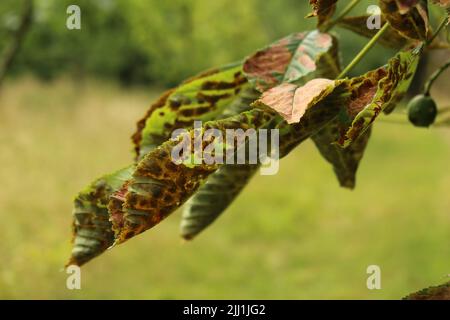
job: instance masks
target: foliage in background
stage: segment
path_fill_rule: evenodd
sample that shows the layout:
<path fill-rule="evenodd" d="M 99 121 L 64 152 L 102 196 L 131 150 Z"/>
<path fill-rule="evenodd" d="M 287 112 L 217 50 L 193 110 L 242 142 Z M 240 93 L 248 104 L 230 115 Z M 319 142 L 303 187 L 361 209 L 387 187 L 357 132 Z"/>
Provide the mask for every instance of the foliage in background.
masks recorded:
<path fill-rule="evenodd" d="M 307 1 L 290 0 L 274 1 L 253 0 L 241 1 L 217 0 L 173 0 L 169 1 L 149 0 L 34 0 L 35 7 L 34 24 L 14 65 L 13 74 L 33 73 L 46 80 L 69 73 L 77 77 L 89 75 L 110 79 L 116 79 L 125 84 L 139 83 L 172 86 L 189 76 L 213 65 L 219 65 L 240 59 L 257 48 L 295 30 L 306 30 L 314 27 L 314 19 L 303 19 L 306 12 L 310 11 Z M 0 2 L 0 51 L 4 48 L 17 21 L 22 1 L 4 0 Z M 81 8 L 82 30 L 67 30 L 66 25 L 66 7 L 71 4 L 78 4 Z M 366 40 L 343 30 L 341 37 L 351 40 L 344 43 L 342 49 L 351 55 L 357 52 Z M 360 66 L 356 71 L 363 72 L 385 63 L 380 49 L 376 49 L 368 57 L 364 66 Z M 363 14 L 371 1 L 363 0 L 359 12 Z"/>

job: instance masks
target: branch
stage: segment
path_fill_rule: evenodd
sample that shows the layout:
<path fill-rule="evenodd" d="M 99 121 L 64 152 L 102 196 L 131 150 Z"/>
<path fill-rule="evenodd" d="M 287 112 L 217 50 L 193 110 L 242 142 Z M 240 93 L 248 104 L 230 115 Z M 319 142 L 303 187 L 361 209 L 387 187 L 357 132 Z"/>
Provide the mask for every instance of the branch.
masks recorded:
<path fill-rule="evenodd" d="M 426 84 L 424 89 L 425 95 L 429 96 L 430 94 L 431 87 L 432 87 L 434 83 L 445 70 L 449 67 L 450 67 L 450 60 L 449 60 L 437 70 L 432 74 L 429 80 Z"/>
<path fill-rule="evenodd" d="M 341 73 L 337 78 L 337 79 L 341 79 L 345 77 L 360 61 L 369 51 L 377 42 L 379 39 L 389 27 L 390 26 L 388 22 L 387 21 L 384 25 L 377 33 L 366 45 L 350 63 Z"/>

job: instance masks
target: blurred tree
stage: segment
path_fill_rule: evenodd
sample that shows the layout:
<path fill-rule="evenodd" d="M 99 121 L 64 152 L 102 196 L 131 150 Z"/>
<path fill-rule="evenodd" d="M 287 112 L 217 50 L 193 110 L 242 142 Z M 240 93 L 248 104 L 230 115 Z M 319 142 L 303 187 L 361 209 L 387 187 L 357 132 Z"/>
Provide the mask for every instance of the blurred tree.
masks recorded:
<path fill-rule="evenodd" d="M 32 22 L 33 10 L 33 4 L 32 0 L 24 0 L 22 10 L 20 14 L 17 18 L 17 22 L 12 26 L 11 38 L 10 43 L 8 43 L 1 58 L 0 63 L 0 87 L 17 54 L 18 53 L 26 34 L 27 33 Z"/>
<path fill-rule="evenodd" d="M 21 50 L 11 70 L 12 75 L 30 72 L 44 79 L 50 79 L 61 74 L 70 73 L 79 79 L 84 75 L 92 75 L 109 79 L 116 79 L 125 84 L 139 83 L 172 86 L 183 79 L 204 69 L 242 59 L 254 50 L 290 33 L 314 28 L 315 19 L 303 19 L 311 11 L 307 1 L 289 0 L 274 1 L 252 0 L 241 1 L 219 0 L 173 0 L 169 1 L 147 0 L 35 0 L 35 23 Z M 18 3 L 14 0 L 3 0 L 0 4 L 0 48 L 5 47 L 4 33 L 12 12 L 18 12 Z M 346 39 L 341 43 L 348 59 L 360 50 L 366 40 L 346 31 L 337 29 L 340 37 Z M 66 9 L 71 3 L 81 7 L 81 30 L 67 30 L 66 25 Z M 365 65 L 358 66 L 354 73 L 361 73 L 384 63 L 385 59 L 376 48 L 367 58 Z M 354 15 L 365 13 L 368 1 L 363 1 Z"/>

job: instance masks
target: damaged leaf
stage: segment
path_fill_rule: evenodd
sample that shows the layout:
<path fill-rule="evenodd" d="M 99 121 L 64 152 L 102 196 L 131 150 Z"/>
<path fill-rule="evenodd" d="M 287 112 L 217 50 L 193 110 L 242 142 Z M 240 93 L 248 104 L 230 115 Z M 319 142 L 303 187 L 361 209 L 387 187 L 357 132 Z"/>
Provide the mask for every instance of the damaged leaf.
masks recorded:
<path fill-rule="evenodd" d="M 307 32 L 293 34 L 278 41 L 259 51 L 245 60 L 243 69 L 250 82 L 255 88 L 261 92 L 265 91 L 284 82 L 291 83 L 295 83 L 300 80 L 305 81 L 313 79 L 321 74 L 317 74 L 317 63 L 321 57 L 329 53 L 335 43 L 334 38 L 328 34 L 316 30 Z"/>
<path fill-rule="evenodd" d="M 207 180 L 188 201 L 183 211 L 180 227 L 181 236 L 186 240 L 190 240 L 206 228 L 219 217 L 241 192 L 258 169 L 259 165 L 244 164 L 240 165 L 230 164 L 224 164 L 215 172 L 209 176 Z M 235 101 L 226 109 L 222 115 L 223 118 L 237 115 L 250 109 L 250 104 L 258 98 L 259 94 L 252 89 L 248 89 L 239 94 L 240 98 Z"/>
<path fill-rule="evenodd" d="M 356 173 L 370 137 L 370 128 L 365 132 L 348 147 L 344 149 L 338 146 L 334 143 L 339 137 L 339 132 L 340 126 L 338 120 L 334 120 L 312 137 L 312 139 L 323 157 L 331 164 L 341 186 L 347 188 L 352 189 L 355 187 L 356 179 Z"/>
<path fill-rule="evenodd" d="M 450 300 L 450 282 L 448 282 L 442 285 L 430 287 L 409 295 L 406 297 L 402 299 L 407 300 Z"/>
<path fill-rule="evenodd" d="M 380 5 L 382 12 L 384 18 L 389 22 L 392 27 L 405 37 L 415 40 L 419 40 L 423 41 L 427 39 L 429 28 L 428 8 L 426 0 L 412 1 L 401 1 L 400 8 L 397 4 L 398 0 L 380 0 Z"/>
<path fill-rule="evenodd" d="M 133 175 L 133 179 L 127 183 L 127 191 L 123 197 L 122 216 L 119 211 L 112 225 L 117 234 L 116 243 L 121 243 L 134 236 L 154 226 L 166 217 L 193 195 L 208 176 L 218 169 L 219 164 L 175 164 L 171 157 L 172 149 L 187 140 L 190 146 L 192 156 L 195 149 L 193 145 L 194 135 L 194 129 L 180 136 L 176 139 L 168 141 L 146 155 L 139 163 Z M 206 123 L 203 130 L 215 128 L 225 134 L 225 130 L 240 128 L 244 130 L 251 128 L 256 129 L 266 126 L 273 120 L 273 114 L 260 109 L 254 109 L 229 118 Z M 110 203 L 111 210 L 114 203 Z"/>
<path fill-rule="evenodd" d="M 382 111 L 395 105 L 400 101 L 408 89 L 415 73 L 422 50 L 423 44 L 409 50 L 401 52 L 389 61 L 388 66 L 370 72 L 363 76 L 354 78 L 347 81 L 351 95 L 346 105 L 345 112 L 341 112 L 340 119 L 343 127 L 348 127 L 343 130 L 339 140 L 337 141 L 340 146 L 347 147 L 368 129 Z"/>
<path fill-rule="evenodd" d="M 325 79 L 314 79 L 301 86 L 293 85 L 295 84 L 284 83 L 263 93 L 262 97 L 256 102 L 258 103 L 267 106 L 276 111 L 290 124 L 293 123 L 298 123 L 309 107 L 325 97 L 332 92 L 336 84 L 336 81 Z"/>
<path fill-rule="evenodd" d="M 111 174 L 102 177 L 96 180 L 84 190 L 80 192 L 74 200 L 73 223 L 73 247 L 71 256 L 67 265 L 76 265 L 80 266 L 103 252 L 114 243 L 114 237 L 107 207 L 110 195 L 115 191 L 121 187 L 124 182 L 130 178 L 133 171 L 133 165 Z"/>
<path fill-rule="evenodd" d="M 221 114 L 224 110 L 237 96 L 242 89 L 248 86 L 247 80 L 242 73 L 242 63 L 236 63 L 224 67 L 207 71 L 183 82 L 180 86 L 164 93 L 150 108 L 145 117 L 137 123 L 137 130 L 132 139 L 134 143 L 137 159 L 141 158 L 147 153 L 164 142 L 169 139 L 173 131 L 180 128 L 188 128 L 192 127 L 195 120 L 202 121 L 207 121 L 212 120 Z"/>
<path fill-rule="evenodd" d="M 337 0 L 309 0 L 310 4 L 313 8 L 313 12 L 306 17 L 317 17 L 318 21 L 317 26 L 320 27 L 328 22 L 336 11 L 336 6 Z"/>
<path fill-rule="evenodd" d="M 117 232 L 116 243 L 121 243 L 135 236 L 156 225 L 184 203 L 187 199 L 193 195 L 212 173 L 219 169 L 219 164 L 208 165 L 203 163 L 198 165 L 191 165 L 183 163 L 176 165 L 171 160 L 171 150 L 183 140 L 185 135 L 181 135 L 175 140 L 167 141 L 159 147 L 145 156 L 138 165 L 131 181 L 126 187 L 127 191 L 122 198 L 124 202 L 122 208 L 123 214 L 118 218 L 114 228 L 118 228 Z M 281 158 L 289 153 L 293 148 L 329 123 L 338 113 L 342 102 L 340 85 L 336 89 L 336 96 L 330 95 L 319 101 L 307 111 L 299 123 L 289 125 L 273 112 L 265 109 L 256 108 L 233 117 L 221 120 L 206 123 L 203 130 L 214 128 L 223 132 L 227 129 L 233 129 L 240 128 L 244 130 L 250 129 L 269 128 L 275 127 L 280 130 L 280 152 Z M 194 133 L 192 129 L 187 135 L 193 140 Z M 194 149 L 191 144 L 191 153 Z"/>

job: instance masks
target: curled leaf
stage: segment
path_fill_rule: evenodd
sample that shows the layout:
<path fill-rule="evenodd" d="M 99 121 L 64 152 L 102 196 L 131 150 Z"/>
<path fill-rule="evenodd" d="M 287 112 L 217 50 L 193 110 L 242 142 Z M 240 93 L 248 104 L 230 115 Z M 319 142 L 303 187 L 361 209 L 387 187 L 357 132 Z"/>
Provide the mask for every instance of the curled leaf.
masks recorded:
<path fill-rule="evenodd" d="M 384 17 L 390 24 L 394 28 L 402 35 L 410 39 L 423 41 L 427 39 L 429 28 L 428 9 L 426 0 L 421 0 L 417 1 L 413 0 L 409 1 L 387 0 L 380 0 L 380 6 Z"/>
<path fill-rule="evenodd" d="M 309 107 L 318 101 L 322 99 L 332 92 L 336 84 L 335 81 L 327 79 L 314 79 L 301 86 L 293 85 L 295 84 L 284 83 L 263 93 L 262 97 L 256 102 L 265 105 L 278 112 L 289 124 L 294 123 L 298 123 Z"/>
<path fill-rule="evenodd" d="M 121 187 L 124 182 L 130 178 L 133 171 L 133 165 L 111 174 L 106 175 L 96 180 L 84 190 L 79 193 L 75 199 L 74 203 L 73 220 L 73 247 L 70 259 L 67 265 L 75 264 L 80 266 L 103 252 L 113 244 L 114 237 L 107 207 L 110 195 L 119 188 Z"/>
<path fill-rule="evenodd" d="M 164 93 L 150 108 L 145 117 L 137 123 L 137 130 L 132 139 L 135 145 L 136 157 L 138 159 L 168 139 L 169 139 L 173 131 L 180 128 L 188 128 L 192 127 L 195 120 L 202 121 L 208 121 L 217 118 L 232 101 L 236 99 L 240 91 L 248 86 L 247 80 L 242 73 L 242 63 L 234 63 L 221 68 L 209 70 L 183 82 L 180 86 Z"/>
<path fill-rule="evenodd" d="M 250 56 L 244 63 L 243 69 L 251 84 L 258 90 L 263 92 L 275 86 L 284 82 L 293 83 L 301 79 L 306 80 L 306 76 L 310 76 L 314 73 L 317 78 L 317 62 L 324 54 L 328 53 L 333 46 L 334 41 L 331 35 L 314 30 L 307 32 L 293 34 L 280 40 Z"/>
<path fill-rule="evenodd" d="M 183 163 L 175 165 L 170 156 L 174 147 L 185 139 L 181 134 L 177 139 L 168 141 L 153 151 L 147 154 L 139 163 L 131 181 L 126 187 L 125 202 L 122 208 L 124 213 L 119 224 L 121 226 L 116 238 L 116 243 L 121 243 L 154 226 L 183 204 L 187 199 L 193 195 L 207 178 L 219 168 L 219 164 L 205 165 L 207 164 L 190 165 Z M 339 94 L 326 96 L 306 111 L 302 121 L 293 125 L 289 125 L 273 112 L 263 109 L 255 108 L 231 118 L 206 123 L 203 130 L 214 128 L 224 133 L 227 129 L 241 128 L 244 130 L 248 129 L 271 128 L 276 124 L 276 128 L 280 130 L 280 155 L 285 157 L 293 148 L 329 123 L 338 113 L 342 102 L 341 91 Z M 190 130 L 188 134 L 192 139 L 194 132 Z M 190 150 L 194 150 L 192 144 Z"/>
<path fill-rule="evenodd" d="M 395 57 L 390 60 L 388 66 L 370 72 L 363 76 L 347 80 L 350 96 L 344 112 L 340 116 L 342 126 L 347 128 L 343 130 L 343 133 L 337 143 L 344 147 L 348 146 L 367 130 L 371 124 L 375 121 L 379 114 L 387 108 L 392 108 L 393 104 L 397 104 L 406 92 L 410 85 L 417 68 L 423 45 L 419 46 L 409 50 L 401 52 Z M 347 122 L 352 124 L 347 127 Z"/>
<path fill-rule="evenodd" d="M 183 211 L 181 224 L 180 227 L 181 235 L 184 239 L 189 240 L 193 238 L 207 227 L 218 218 L 235 199 L 244 188 L 258 169 L 259 165 L 244 164 L 240 165 L 228 164 L 224 164 L 215 172 L 209 176 L 207 180 L 188 201 Z M 238 99 L 226 108 L 222 116 L 224 118 L 237 115 L 250 109 L 250 104 L 258 98 L 259 94 L 252 89 L 248 89 L 241 92 Z"/>
<path fill-rule="evenodd" d="M 339 147 L 334 143 L 339 137 L 339 128 L 340 130 L 339 120 L 335 119 L 312 137 L 312 139 L 323 157 L 331 164 L 341 186 L 347 188 L 352 189 L 355 187 L 356 179 L 356 173 L 370 137 L 370 128 L 365 132 L 348 147 L 344 149 Z"/>
<path fill-rule="evenodd" d="M 147 154 L 139 163 L 133 175 L 133 179 L 128 184 L 122 209 L 123 214 L 115 226 L 120 228 L 116 238 L 116 243 L 120 243 L 154 226 L 166 217 L 193 195 L 208 176 L 219 168 L 219 164 L 191 164 L 181 163 L 176 165 L 171 157 L 173 149 L 187 138 L 191 146 L 191 156 L 194 156 L 194 129 L 180 136 L 176 139 L 170 140 L 164 143 L 159 147 Z M 273 114 L 261 109 L 254 109 L 230 118 L 205 123 L 204 130 L 215 128 L 225 134 L 226 130 L 240 128 L 244 130 L 251 128 L 256 129 L 268 125 L 273 119 Z"/>

